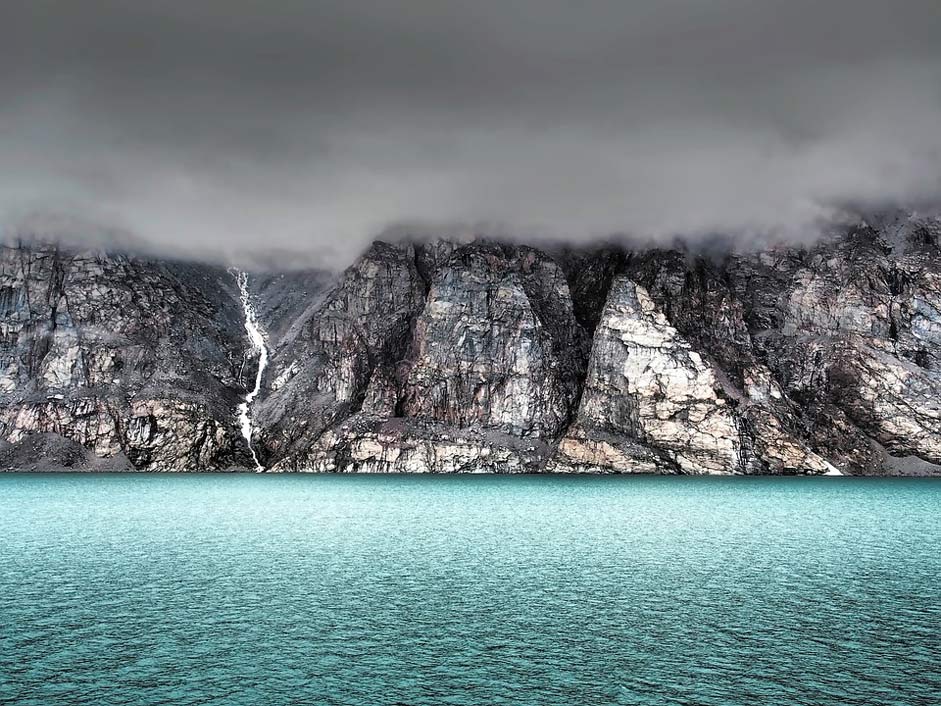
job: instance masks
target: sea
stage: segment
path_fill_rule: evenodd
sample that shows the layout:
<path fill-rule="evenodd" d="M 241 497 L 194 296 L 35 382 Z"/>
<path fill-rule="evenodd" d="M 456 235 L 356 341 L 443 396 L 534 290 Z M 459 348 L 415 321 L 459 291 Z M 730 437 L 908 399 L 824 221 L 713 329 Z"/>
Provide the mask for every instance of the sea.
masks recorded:
<path fill-rule="evenodd" d="M 941 480 L 834 477 L 404 476 L 217 474 L 0 474 L 0 703 L 22 705 L 390 705 L 516 706 L 632 704 L 761 705 L 916 705 L 941 703 Z"/>

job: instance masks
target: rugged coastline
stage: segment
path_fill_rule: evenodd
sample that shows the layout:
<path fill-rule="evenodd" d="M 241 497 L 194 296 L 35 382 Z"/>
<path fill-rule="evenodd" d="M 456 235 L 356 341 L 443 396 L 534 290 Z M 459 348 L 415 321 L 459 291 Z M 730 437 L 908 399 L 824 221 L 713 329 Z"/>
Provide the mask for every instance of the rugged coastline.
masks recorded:
<path fill-rule="evenodd" d="M 0 468 L 27 470 L 237 470 L 357 472 L 491 472 L 749 474 L 934 474 L 941 469 L 941 228 L 938 219 L 893 215 L 860 224 L 806 247 L 779 247 L 757 252 L 696 254 L 682 249 L 634 251 L 619 247 L 543 248 L 489 241 L 376 243 L 345 272 L 299 271 L 234 274 L 220 267 L 69 249 L 53 245 L 9 243 L 0 255 Z M 264 338 L 262 346 L 245 332 L 249 310 Z"/>

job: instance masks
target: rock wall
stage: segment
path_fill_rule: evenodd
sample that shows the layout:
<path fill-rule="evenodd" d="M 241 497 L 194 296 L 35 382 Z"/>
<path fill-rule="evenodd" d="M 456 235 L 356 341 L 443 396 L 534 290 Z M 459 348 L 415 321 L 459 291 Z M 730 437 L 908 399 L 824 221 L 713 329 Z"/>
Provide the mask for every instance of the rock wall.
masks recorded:
<path fill-rule="evenodd" d="M 79 443 L 99 457 L 124 457 L 133 467 L 161 470 L 215 469 L 245 464 L 245 450 L 231 412 L 244 388 L 242 380 L 245 346 L 239 334 L 240 314 L 229 274 L 223 270 L 189 264 L 149 261 L 116 254 L 65 251 L 55 246 L 14 244 L 0 249 L 0 438 L 15 445 L 33 434 L 51 433 Z"/>
<path fill-rule="evenodd" d="M 929 473 L 941 471 L 941 227 L 937 219 L 895 215 L 872 220 L 807 247 L 704 255 L 677 250 L 629 251 L 614 247 L 537 249 L 488 241 L 375 244 L 344 273 L 302 272 L 253 274 L 249 279 L 272 357 L 252 413 L 258 454 L 269 470 L 358 472 Z M 218 469 L 249 465 L 234 411 L 254 370 L 231 275 L 216 268 L 20 245 L 3 250 L 0 266 L 0 440 L 58 450 L 71 463 L 82 454 L 48 436 L 59 435 L 100 459 L 117 459 L 137 469 Z"/>
<path fill-rule="evenodd" d="M 458 249 L 438 270 L 416 325 L 405 377 L 401 411 L 403 416 L 445 422 L 459 428 L 476 427 L 499 430 L 521 437 L 545 438 L 559 435 L 567 424 L 583 372 L 582 328 L 576 321 L 567 282 L 561 268 L 547 256 L 532 249 L 505 249 L 495 244 L 482 243 Z"/>
<path fill-rule="evenodd" d="M 405 356 L 415 319 L 424 304 L 427 288 L 418 270 L 414 246 L 396 247 L 378 242 L 339 278 L 335 286 L 312 303 L 273 345 L 265 386 L 254 411 L 263 462 L 270 466 L 305 467 L 313 462 L 315 443 L 328 428 L 359 412 L 365 403 L 383 408 L 386 413 L 393 414 L 398 390 L 394 366 Z M 264 309 L 259 311 L 264 326 Z"/>

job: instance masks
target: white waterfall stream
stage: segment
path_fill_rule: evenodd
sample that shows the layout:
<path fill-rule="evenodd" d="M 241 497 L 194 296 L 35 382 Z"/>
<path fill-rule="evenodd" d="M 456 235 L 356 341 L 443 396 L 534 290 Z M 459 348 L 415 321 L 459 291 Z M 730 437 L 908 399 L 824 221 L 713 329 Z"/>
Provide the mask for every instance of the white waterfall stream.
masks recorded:
<path fill-rule="evenodd" d="M 240 299 L 244 315 L 244 325 L 252 347 L 252 352 L 257 352 L 259 356 L 258 365 L 253 389 L 245 395 L 243 402 L 238 405 L 237 410 L 242 434 L 246 441 L 257 471 L 262 473 L 265 469 L 258 457 L 252 443 L 253 429 L 253 424 L 251 416 L 251 404 L 260 392 L 264 371 L 268 363 L 269 354 L 264 336 L 258 325 L 256 313 L 248 288 L 247 274 L 241 270 L 233 269 L 240 293 Z"/>

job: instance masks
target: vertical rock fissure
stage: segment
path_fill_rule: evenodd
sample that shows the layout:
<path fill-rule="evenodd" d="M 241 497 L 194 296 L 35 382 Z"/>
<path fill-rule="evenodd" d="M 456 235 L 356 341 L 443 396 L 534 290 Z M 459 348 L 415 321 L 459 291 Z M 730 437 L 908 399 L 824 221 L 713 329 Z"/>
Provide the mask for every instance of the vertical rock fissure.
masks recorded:
<path fill-rule="evenodd" d="M 566 277 L 572 303 L 573 313 L 582 329 L 584 338 L 578 343 L 581 347 L 579 354 L 581 363 L 576 380 L 575 391 L 565 422 L 559 432 L 557 440 L 567 437 L 577 423 L 583 394 L 587 383 L 595 342 L 595 333 L 609 298 L 615 278 L 623 268 L 626 260 L 629 256 L 619 251 L 614 251 L 612 257 L 614 263 L 612 267 L 602 269 L 601 277 L 595 280 L 594 302 L 587 301 L 593 297 L 581 297 L 586 293 L 578 284 L 578 279 L 573 269 L 572 277 Z"/>
<path fill-rule="evenodd" d="M 239 288 L 240 298 L 244 316 L 244 324 L 251 346 L 250 352 L 259 356 L 258 364 L 253 388 L 246 394 L 243 400 L 237 407 L 238 418 L 242 434 L 245 439 L 257 472 L 262 472 L 266 469 L 260 461 L 252 442 L 254 427 L 251 415 L 251 405 L 260 392 L 264 371 L 268 363 L 269 354 L 264 336 L 257 322 L 257 315 L 249 293 L 247 275 L 244 271 L 233 269 L 232 271 Z"/>

